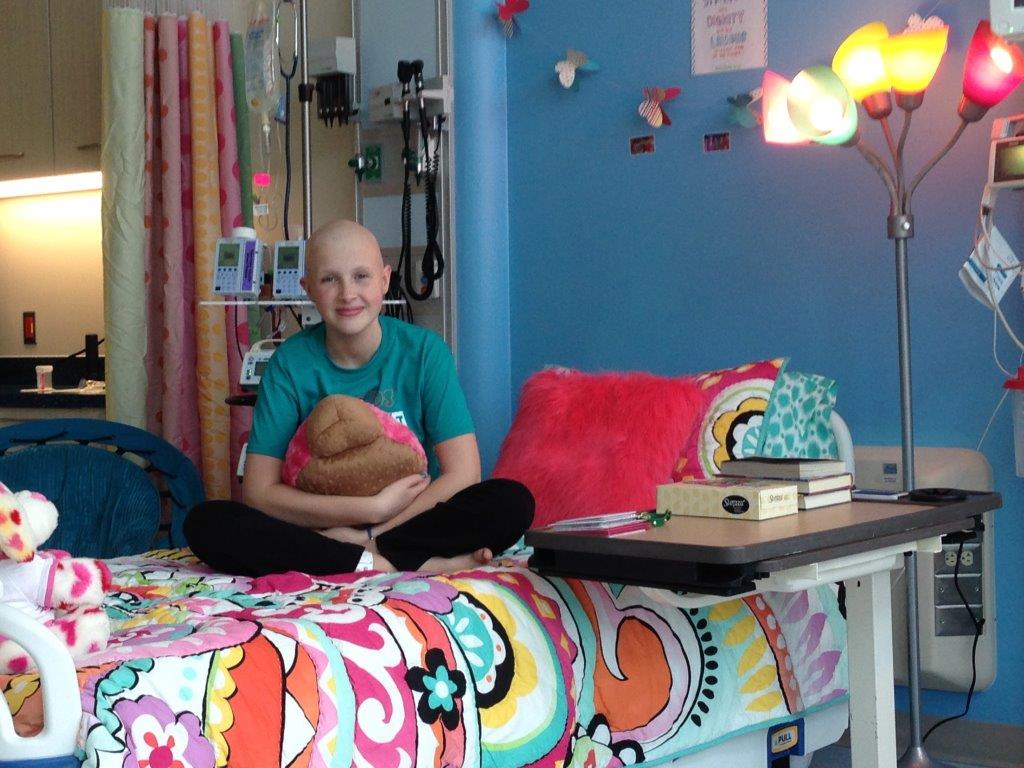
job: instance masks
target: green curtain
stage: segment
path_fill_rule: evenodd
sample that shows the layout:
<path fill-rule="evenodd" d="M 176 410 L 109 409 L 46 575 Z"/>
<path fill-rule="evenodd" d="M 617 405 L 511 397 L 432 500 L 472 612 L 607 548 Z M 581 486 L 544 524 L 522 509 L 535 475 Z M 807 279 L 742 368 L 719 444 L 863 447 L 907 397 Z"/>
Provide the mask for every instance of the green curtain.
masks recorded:
<path fill-rule="evenodd" d="M 143 12 L 132 9 L 117 8 L 104 10 L 102 30 L 102 100 L 103 134 L 101 165 L 103 177 L 102 202 L 104 281 L 104 307 L 106 358 L 106 418 L 142 428 L 146 427 L 146 380 L 145 361 L 147 334 L 144 250 L 144 167 Z"/>
<path fill-rule="evenodd" d="M 232 33 L 230 37 L 234 88 L 238 158 L 240 178 L 242 215 L 245 226 L 253 227 L 251 146 L 250 141 L 250 111 L 245 97 L 244 40 L 240 33 Z M 261 318 L 260 306 L 250 305 L 247 310 L 250 343 L 255 343 L 261 339 L 259 323 Z"/>

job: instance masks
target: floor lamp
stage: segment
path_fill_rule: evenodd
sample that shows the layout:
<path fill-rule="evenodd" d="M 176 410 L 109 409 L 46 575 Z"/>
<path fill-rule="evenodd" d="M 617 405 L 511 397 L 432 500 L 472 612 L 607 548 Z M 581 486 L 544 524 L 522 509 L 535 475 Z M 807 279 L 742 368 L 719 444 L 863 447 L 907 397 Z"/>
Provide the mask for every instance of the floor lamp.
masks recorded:
<path fill-rule="evenodd" d="M 766 142 L 781 144 L 818 144 L 855 147 L 880 176 L 891 199 L 886 232 L 895 245 L 903 478 L 905 490 L 914 489 L 914 470 L 909 327 L 907 249 L 914 232 L 912 194 L 931 169 L 948 153 L 970 123 L 980 120 L 987 110 L 1005 98 L 1024 77 L 1024 56 L 1020 49 L 993 33 L 987 20 L 978 23 L 964 62 L 963 95 L 957 111 L 961 121 L 950 139 L 911 180 L 905 173 L 904 151 L 914 111 L 920 104 L 946 50 L 948 27 L 931 19 L 897 35 L 890 35 L 883 22 L 871 22 L 852 33 L 837 49 L 831 66 L 812 66 L 798 73 L 791 82 L 771 71 L 765 72 L 762 90 L 762 124 Z M 939 765 L 924 751 L 920 721 L 920 684 L 916 552 L 905 555 L 907 591 L 908 665 L 911 732 L 910 745 L 898 761 L 901 768 L 926 768 Z M 869 118 L 879 123 L 892 160 L 891 168 L 884 156 L 862 141 L 858 126 L 858 101 Z M 895 137 L 889 122 L 894 102 L 904 113 L 899 137 Z"/>

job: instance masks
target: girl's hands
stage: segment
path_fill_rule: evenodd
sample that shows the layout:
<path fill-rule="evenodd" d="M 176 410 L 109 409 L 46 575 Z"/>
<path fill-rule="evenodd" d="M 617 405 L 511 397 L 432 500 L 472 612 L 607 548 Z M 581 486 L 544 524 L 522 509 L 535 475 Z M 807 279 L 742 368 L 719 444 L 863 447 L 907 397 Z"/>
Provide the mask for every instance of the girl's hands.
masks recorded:
<path fill-rule="evenodd" d="M 373 524 L 381 524 L 390 520 L 403 510 L 430 484 L 430 478 L 422 475 L 410 475 L 390 484 L 373 497 L 373 502 L 375 519 Z"/>

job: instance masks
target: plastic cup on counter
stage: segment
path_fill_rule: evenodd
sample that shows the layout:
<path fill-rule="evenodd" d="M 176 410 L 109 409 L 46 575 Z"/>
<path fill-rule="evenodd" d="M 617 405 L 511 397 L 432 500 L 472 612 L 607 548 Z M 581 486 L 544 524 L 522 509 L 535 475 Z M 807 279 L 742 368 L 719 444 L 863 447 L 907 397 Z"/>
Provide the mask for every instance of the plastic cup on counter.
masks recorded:
<path fill-rule="evenodd" d="M 36 389 L 41 393 L 52 391 L 53 365 L 38 365 L 35 367 L 36 377 Z"/>

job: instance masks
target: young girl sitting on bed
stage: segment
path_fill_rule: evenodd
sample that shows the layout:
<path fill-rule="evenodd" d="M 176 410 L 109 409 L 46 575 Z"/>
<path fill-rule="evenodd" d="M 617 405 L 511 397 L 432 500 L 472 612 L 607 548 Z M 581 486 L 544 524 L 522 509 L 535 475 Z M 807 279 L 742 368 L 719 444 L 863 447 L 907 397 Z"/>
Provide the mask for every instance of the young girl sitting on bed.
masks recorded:
<path fill-rule="evenodd" d="M 302 284 L 324 321 L 295 335 L 278 348 L 261 379 L 249 442 L 243 485 L 244 504 L 230 501 L 208 501 L 190 511 L 183 528 L 193 552 L 210 566 L 225 572 L 252 576 L 295 570 L 319 575 L 365 570 L 449 571 L 488 563 L 495 554 L 514 544 L 533 521 L 533 497 L 522 484 L 501 478 L 480 482 L 480 460 L 473 425 L 449 349 L 436 333 L 380 314 L 391 273 L 371 232 L 352 221 L 338 220 L 318 229 L 307 243 L 305 275 Z M 309 494 L 281 482 L 282 461 L 291 437 L 316 404 L 329 394 L 344 394 L 364 399 L 404 422 L 419 437 L 428 457 L 428 477 L 414 475 L 399 480 L 369 498 Z"/>

